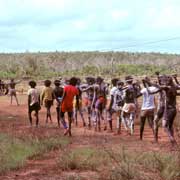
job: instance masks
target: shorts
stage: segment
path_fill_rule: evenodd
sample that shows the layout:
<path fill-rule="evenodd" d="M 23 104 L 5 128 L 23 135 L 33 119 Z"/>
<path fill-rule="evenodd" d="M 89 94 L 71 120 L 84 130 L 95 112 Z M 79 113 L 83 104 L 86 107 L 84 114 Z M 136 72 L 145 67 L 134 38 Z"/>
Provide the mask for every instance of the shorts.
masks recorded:
<path fill-rule="evenodd" d="M 16 96 L 16 90 L 14 89 L 10 89 L 9 92 L 10 92 L 10 96 Z"/>
<path fill-rule="evenodd" d="M 144 110 L 141 110 L 141 117 L 150 117 L 154 116 L 154 109 L 148 109 Z"/>
<path fill-rule="evenodd" d="M 122 111 L 127 112 L 125 113 L 130 113 L 134 112 L 135 114 L 136 110 L 136 105 L 133 103 L 127 103 L 129 104 L 125 103 L 122 109 Z"/>
<path fill-rule="evenodd" d="M 44 104 L 46 108 L 50 108 L 53 104 L 53 100 L 46 100 L 45 99 Z"/>
<path fill-rule="evenodd" d="M 41 108 L 40 104 L 37 102 L 38 103 L 34 103 L 34 104 L 29 106 L 29 112 L 31 113 L 33 111 L 38 112 Z"/>

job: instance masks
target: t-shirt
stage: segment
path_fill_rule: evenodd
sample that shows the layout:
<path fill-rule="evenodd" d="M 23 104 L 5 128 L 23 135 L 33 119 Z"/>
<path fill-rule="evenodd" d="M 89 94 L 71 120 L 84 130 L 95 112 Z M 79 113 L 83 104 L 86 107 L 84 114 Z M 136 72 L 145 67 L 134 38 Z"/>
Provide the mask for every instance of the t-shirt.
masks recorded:
<path fill-rule="evenodd" d="M 53 89 L 50 87 L 45 87 L 42 92 L 41 96 L 41 100 L 46 101 L 44 100 L 52 101 L 53 99 Z"/>
<path fill-rule="evenodd" d="M 153 94 L 149 94 L 147 88 L 143 88 L 141 91 L 141 93 L 143 96 L 143 101 L 141 109 L 142 110 L 154 109 L 155 107 L 154 100 L 154 96 Z M 158 89 L 155 87 L 149 87 L 149 91 L 152 92 L 152 93 L 157 91 Z"/>
<path fill-rule="evenodd" d="M 78 89 L 74 86 L 70 85 L 68 85 L 64 87 L 65 98 L 64 96 L 61 107 L 62 112 L 72 112 L 73 110 L 73 104 L 74 96 L 78 95 L 79 93 Z"/>
<path fill-rule="evenodd" d="M 114 96 L 117 89 L 117 87 L 113 87 L 110 91 L 110 95 L 113 96 Z"/>
<path fill-rule="evenodd" d="M 28 96 L 32 97 L 31 98 L 30 106 L 31 106 L 36 103 L 39 102 L 39 94 L 38 90 L 34 88 L 30 88 L 28 91 Z"/>

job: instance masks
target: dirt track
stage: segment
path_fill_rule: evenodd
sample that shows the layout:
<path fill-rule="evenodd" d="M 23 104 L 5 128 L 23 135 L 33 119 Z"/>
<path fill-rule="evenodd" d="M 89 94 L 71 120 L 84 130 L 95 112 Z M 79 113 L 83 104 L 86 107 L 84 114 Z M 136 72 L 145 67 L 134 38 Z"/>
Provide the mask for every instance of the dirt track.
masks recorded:
<path fill-rule="evenodd" d="M 118 135 L 102 131 L 103 132 L 95 132 L 82 127 L 80 122 L 78 127 L 73 126 L 72 131 L 71 143 L 68 148 L 81 147 L 85 147 L 90 145 L 95 147 L 103 145 L 112 148 L 123 146 L 125 149 L 143 152 L 152 151 L 170 151 L 171 149 L 166 135 L 162 129 L 160 129 L 159 134 L 159 144 L 153 144 L 153 137 L 151 129 L 147 126 L 145 127 L 144 134 L 144 140 L 142 141 L 139 140 L 139 125 L 135 125 L 135 134 L 132 136 L 127 135 L 123 128 L 122 134 Z M 1 133 L 7 133 L 14 136 L 19 137 L 30 134 L 34 134 L 39 137 L 45 138 L 49 136 L 55 136 L 61 134 L 63 135 L 63 129 L 57 127 L 56 119 L 55 114 L 55 109 L 53 106 L 53 124 L 45 125 L 45 111 L 43 107 L 40 114 L 40 128 L 29 127 L 29 123 L 27 117 L 27 105 L 26 103 L 27 99 L 27 95 L 19 95 L 20 102 L 20 106 L 12 105 L 9 104 L 10 100 L 9 97 L 0 97 L 0 129 Z M 98 175 L 94 172 L 79 172 L 75 171 L 67 172 L 63 171 L 58 168 L 56 163 L 58 150 L 55 150 L 43 155 L 40 159 L 34 160 L 28 160 L 25 166 L 21 169 L 8 172 L 4 175 L 0 176 L 0 179 L 4 180 L 8 179 L 23 180 L 53 180 L 66 179 L 67 175 L 73 174 L 77 174 L 81 175 L 86 179 L 91 179 L 91 174 L 94 176 Z M 137 118 L 136 122 L 139 120 Z"/>

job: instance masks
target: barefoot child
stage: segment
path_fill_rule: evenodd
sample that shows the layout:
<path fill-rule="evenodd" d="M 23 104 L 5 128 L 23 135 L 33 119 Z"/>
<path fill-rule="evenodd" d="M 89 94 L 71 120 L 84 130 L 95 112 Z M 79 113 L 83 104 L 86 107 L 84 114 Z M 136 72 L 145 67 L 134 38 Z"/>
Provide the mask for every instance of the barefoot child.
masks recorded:
<path fill-rule="evenodd" d="M 46 119 L 46 123 L 48 123 L 48 117 L 50 120 L 52 124 L 51 111 L 50 111 L 52 104 L 53 106 L 53 102 L 54 96 L 52 87 L 50 87 L 51 85 L 51 81 L 49 80 L 45 80 L 44 83 L 45 87 L 42 92 L 41 95 L 41 104 L 45 104 L 43 105 L 45 106 L 47 110 Z"/>
<path fill-rule="evenodd" d="M 36 82 L 34 81 L 30 81 L 29 83 L 30 89 L 28 91 L 28 114 L 31 127 L 32 125 L 32 117 L 31 115 L 33 111 L 35 111 L 36 123 L 36 127 L 38 127 L 39 119 L 38 112 L 39 114 L 40 106 L 40 95 L 38 91 L 35 87 L 36 87 Z"/>
<path fill-rule="evenodd" d="M 56 105 L 57 119 L 58 125 L 60 128 L 60 105 L 62 100 L 63 94 L 63 87 L 59 85 L 61 84 L 60 80 L 56 80 L 54 81 L 55 89 L 54 87 L 53 91 L 56 101 Z"/>

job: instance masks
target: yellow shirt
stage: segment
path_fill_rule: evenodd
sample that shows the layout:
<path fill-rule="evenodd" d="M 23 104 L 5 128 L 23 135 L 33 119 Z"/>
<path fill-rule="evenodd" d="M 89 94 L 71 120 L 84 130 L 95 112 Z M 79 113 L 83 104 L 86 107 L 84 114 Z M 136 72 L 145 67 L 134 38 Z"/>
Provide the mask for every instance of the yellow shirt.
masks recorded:
<path fill-rule="evenodd" d="M 43 103 L 47 100 L 51 101 L 52 99 L 53 101 L 53 89 L 50 87 L 45 87 L 42 92 L 41 95 L 41 102 L 43 102 Z"/>

